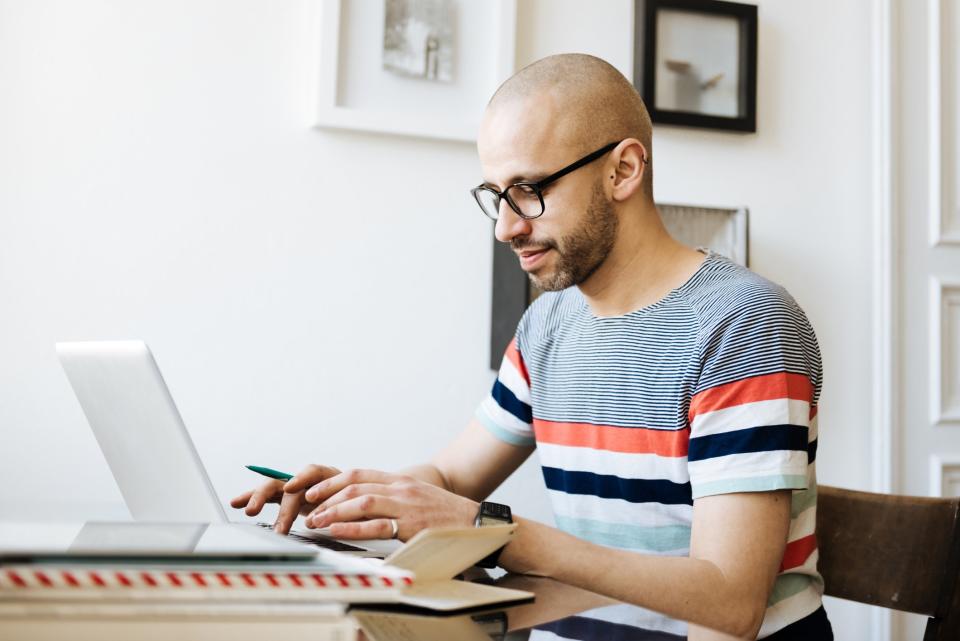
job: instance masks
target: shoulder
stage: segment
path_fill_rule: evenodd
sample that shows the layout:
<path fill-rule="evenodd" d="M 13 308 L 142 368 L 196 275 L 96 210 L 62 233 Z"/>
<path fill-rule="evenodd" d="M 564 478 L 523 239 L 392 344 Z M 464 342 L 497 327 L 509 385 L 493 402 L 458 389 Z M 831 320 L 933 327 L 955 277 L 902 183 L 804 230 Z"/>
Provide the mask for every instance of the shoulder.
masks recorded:
<path fill-rule="evenodd" d="M 717 255 L 712 255 L 708 258 L 709 264 L 698 274 L 698 278 L 684 293 L 684 297 L 697 315 L 703 332 L 708 335 L 738 327 L 753 325 L 774 326 L 781 324 L 800 328 L 809 325 L 806 315 L 794 299 L 784 287 L 765 278 L 743 266 Z"/>
<path fill-rule="evenodd" d="M 518 345 L 522 352 L 525 345 L 529 345 L 533 342 L 540 342 L 553 336 L 555 332 L 567 322 L 570 317 L 580 311 L 586 303 L 578 288 L 572 287 L 558 292 L 545 292 L 539 295 L 533 303 L 527 308 L 518 325 L 517 336 Z"/>
<path fill-rule="evenodd" d="M 778 372 L 804 373 L 819 390 L 822 373 L 821 358 L 815 333 L 805 313 L 785 288 L 751 271 L 724 258 L 711 256 L 712 262 L 686 294 L 687 301 L 696 312 L 700 324 L 698 340 L 702 370 L 699 387 L 709 387 L 738 379 Z"/>

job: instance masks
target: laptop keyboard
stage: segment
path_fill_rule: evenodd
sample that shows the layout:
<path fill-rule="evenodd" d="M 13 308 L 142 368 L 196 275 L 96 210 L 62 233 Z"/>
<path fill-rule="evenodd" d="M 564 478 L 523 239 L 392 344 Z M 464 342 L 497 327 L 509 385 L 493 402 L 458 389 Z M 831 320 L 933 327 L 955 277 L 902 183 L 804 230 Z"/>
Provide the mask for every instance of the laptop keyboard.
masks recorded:
<path fill-rule="evenodd" d="M 342 552 L 368 552 L 365 548 L 355 546 L 318 534 L 308 537 L 293 533 L 288 533 L 287 536 L 291 539 L 326 549 Z M 256 524 L 263 528 L 272 530 L 274 524 L 259 522 Z"/>

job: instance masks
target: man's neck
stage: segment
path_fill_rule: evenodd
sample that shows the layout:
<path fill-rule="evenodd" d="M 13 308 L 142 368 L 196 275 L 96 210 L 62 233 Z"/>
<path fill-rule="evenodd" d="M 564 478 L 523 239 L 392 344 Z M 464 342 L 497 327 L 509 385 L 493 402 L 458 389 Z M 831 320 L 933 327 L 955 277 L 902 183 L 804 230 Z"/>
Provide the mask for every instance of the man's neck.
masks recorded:
<path fill-rule="evenodd" d="M 620 237 L 602 266 L 586 281 L 578 285 L 596 317 L 619 316 L 648 306 L 659 301 L 671 291 L 689 280 L 705 260 L 704 254 L 677 242 L 664 229 L 657 213 L 651 211 L 641 218 L 632 220 L 635 224 L 622 226 Z"/>

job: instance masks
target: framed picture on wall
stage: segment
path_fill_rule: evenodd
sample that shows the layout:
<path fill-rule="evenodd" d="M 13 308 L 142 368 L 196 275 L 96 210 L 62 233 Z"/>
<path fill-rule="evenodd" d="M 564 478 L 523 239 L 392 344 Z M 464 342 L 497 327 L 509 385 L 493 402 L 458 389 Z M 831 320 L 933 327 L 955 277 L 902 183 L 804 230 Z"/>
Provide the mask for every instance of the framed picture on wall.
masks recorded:
<path fill-rule="evenodd" d="M 757 34 L 757 6 L 714 0 L 635 0 L 634 59 L 634 83 L 643 98 L 654 123 L 748 132 L 756 132 Z"/>
<path fill-rule="evenodd" d="M 483 108 L 492 93 L 515 69 L 516 0 L 492 0 L 478 3 L 467 0 L 321 0 L 320 66 L 316 126 L 323 128 L 357 130 L 451 140 L 475 141 Z"/>

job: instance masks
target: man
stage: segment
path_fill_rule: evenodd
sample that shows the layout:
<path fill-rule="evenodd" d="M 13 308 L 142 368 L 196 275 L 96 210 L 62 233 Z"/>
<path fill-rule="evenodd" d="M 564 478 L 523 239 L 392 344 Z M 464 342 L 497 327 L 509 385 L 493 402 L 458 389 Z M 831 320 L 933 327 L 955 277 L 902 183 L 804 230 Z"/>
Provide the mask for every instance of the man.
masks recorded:
<path fill-rule="evenodd" d="M 285 533 L 298 513 L 307 514 L 307 527 L 330 527 L 332 535 L 344 538 L 408 538 L 426 526 L 473 525 L 481 502 L 537 448 L 559 529 L 518 518 L 517 536 L 500 553 L 499 564 L 508 571 L 547 576 L 664 614 L 659 630 L 683 635 L 689 620 L 689 639 L 746 638 L 833 638 L 820 602 L 823 583 L 816 571 L 814 453 L 821 370 L 816 338 L 802 311 L 783 289 L 717 255 L 684 247 L 668 236 L 653 201 L 650 119 L 633 86 L 609 64 L 587 55 L 559 55 L 534 63 L 507 80 L 490 100 L 477 144 L 485 181 L 472 192 L 485 214 L 496 220 L 496 238 L 511 245 L 532 281 L 545 291 L 523 316 L 493 389 L 466 430 L 429 464 L 397 473 L 312 466 L 284 485 L 274 481 L 234 499 L 232 505 L 256 515 L 267 501 L 281 501 L 276 528 Z"/>

